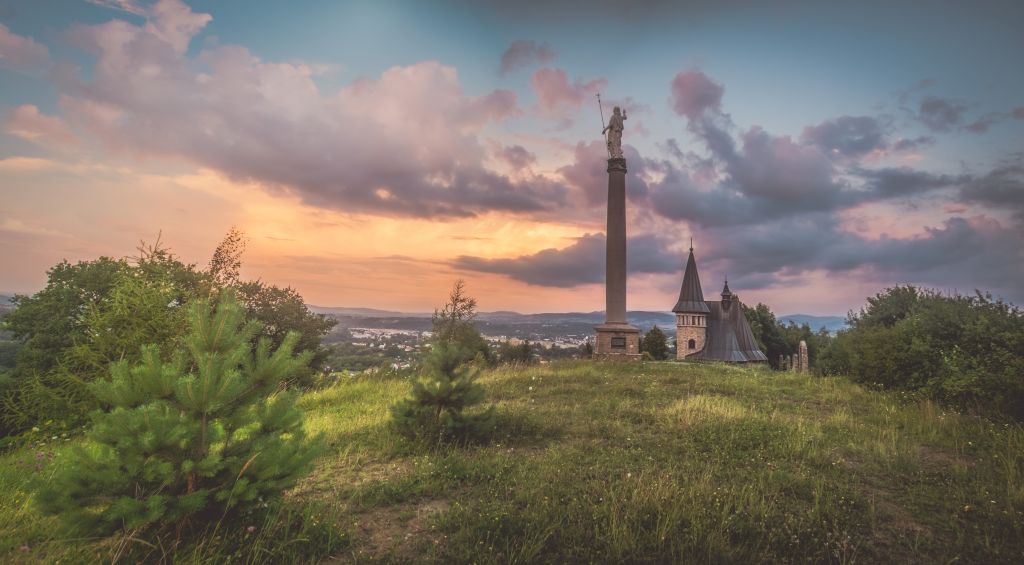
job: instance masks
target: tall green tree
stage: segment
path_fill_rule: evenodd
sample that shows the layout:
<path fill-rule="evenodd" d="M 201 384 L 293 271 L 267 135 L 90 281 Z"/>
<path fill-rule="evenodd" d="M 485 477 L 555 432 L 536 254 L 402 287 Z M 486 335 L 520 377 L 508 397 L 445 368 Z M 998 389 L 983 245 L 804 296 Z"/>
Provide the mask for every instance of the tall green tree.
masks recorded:
<path fill-rule="evenodd" d="M 278 495 L 308 471 L 317 452 L 316 441 L 307 441 L 294 395 L 282 388 L 289 378 L 307 364 L 312 354 L 293 355 L 298 334 L 290 334 L 276 350 L 265 337 L 253 351 L 251 340 L 259 331 L 258 322 L 245 322 L 245 313 L 230 292 L 224 292 L 213 313 L 207 300 L 195 301 L 189 308 L 189 330 L 180 349 L 170 356 L 155 346 L 144 347 L 139 364 L 117 362 L 110 368 L 110 377 L 87 385 L 106 408 L 92 413 L 92 423 L 83 444 L 74 449 L 54 476 L 38 493 L 37 499 L 43 511 L 57 515 L 71 531 L 105 534 L 120 529 L 129 531 L 194 526 Z"/>

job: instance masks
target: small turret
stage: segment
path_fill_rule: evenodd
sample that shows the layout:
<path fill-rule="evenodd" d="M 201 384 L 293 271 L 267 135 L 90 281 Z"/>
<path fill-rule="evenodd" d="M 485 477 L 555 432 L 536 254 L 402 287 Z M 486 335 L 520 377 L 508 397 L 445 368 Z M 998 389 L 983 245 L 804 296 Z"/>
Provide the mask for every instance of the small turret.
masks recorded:
<path fill-rule="evenodd" d="M 721 295 L 721 302 L 723 310 L 728 311 L 731 304 L 735 299 L 735 295 L 729 289 L 727 277 L 726 277 L 723 289 Z"/>

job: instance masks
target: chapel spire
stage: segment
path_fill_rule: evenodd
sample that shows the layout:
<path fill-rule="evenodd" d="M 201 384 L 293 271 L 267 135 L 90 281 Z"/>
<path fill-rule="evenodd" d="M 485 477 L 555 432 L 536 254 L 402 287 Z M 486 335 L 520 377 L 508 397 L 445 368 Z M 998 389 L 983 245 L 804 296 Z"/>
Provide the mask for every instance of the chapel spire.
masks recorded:
<path fill-rule="evenodd" d="M 691 246 L 685 270 L 678 301 L 672 311 L 678 313 L 683 312 L 690 313 L 708 313 L 709 309 L 705 303 L 697 270 L 696 263 L 691 241 Z"/>

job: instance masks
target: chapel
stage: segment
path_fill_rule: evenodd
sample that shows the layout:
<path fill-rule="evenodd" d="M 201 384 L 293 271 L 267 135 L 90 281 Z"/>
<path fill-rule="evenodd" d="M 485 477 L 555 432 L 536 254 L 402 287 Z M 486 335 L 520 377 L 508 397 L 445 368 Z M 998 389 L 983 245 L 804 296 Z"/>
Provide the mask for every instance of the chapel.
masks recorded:
<path fill-rule="evenodd" d="M 736 363 L 756 363 L 767 362 L 767 357 L 759 348 L 750 326 L 743 312 L 743 306 L 738 296 L 732 293 L 726 279 L 720 301 L 704 301 L 693 250 L 691 246 L 684 274 L 678 301 L 672 311 L 676 314 L 677 331 L 676 335 L 677 359 L 731 362 Z"/>

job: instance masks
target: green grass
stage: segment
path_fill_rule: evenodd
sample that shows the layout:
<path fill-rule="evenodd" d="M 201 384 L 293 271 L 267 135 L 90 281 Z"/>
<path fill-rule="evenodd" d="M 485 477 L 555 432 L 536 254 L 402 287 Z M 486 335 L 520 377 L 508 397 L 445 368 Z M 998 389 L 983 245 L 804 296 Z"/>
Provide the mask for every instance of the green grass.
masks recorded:
<path fill-rule="evenodd" d="M 951 413 L 930 402 L 904 401 L 897 395 L 867 391 L 841 378 L 819 378 L 729 366 L 662 363 L 624 365 L 568 362 L 528 368 L 498 368 L 480 378 L 500 414 L 499 434 L 487 445 L 426 451 L 407 443 L 387 427 L 389 405 L 409 392 L 405 381 L 354 378 L 302 398 L 310 430 L 323 432 L 329 447 L 314 473 L 287 495 L 281 507 L 243 524 L 230 524 L 175 555 L 180 562 L 413 561 L 501 563 L 526 562 L 927 562 L 1024 563 L 1024 429 Z M 60 459 L 63 443 L 36 466 L 34 450 L 23 449 L 0 458 L 0 562 L 85 562 L 108 559 L 126 540 L 64 540 L 55 534 L 55 520 L 38 515 L 29 494 L 32 480 L 43 480 Z"/>

